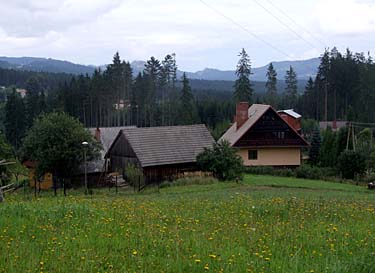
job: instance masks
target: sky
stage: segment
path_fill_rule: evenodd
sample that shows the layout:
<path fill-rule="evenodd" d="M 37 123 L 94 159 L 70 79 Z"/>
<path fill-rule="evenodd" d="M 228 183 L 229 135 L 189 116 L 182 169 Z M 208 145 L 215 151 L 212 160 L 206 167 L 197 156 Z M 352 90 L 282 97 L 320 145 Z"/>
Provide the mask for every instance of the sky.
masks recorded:
<path fill-rule="evenodd" d="M 356 52 L 375 52 L 375 0 L 191 0 L 187 1 L 173 0 L 0 0 L 0 56 L 25 56 L 44 57 L 71 61 L 76 63 L 98 65 L 110 63 L 115 52 L 119 51 L 121 58 L 128 61 L 149 59 L 152 55 L 161 60 L 166 54 L 175 53 L 180 70 L 195 71 L 208 67 L 226 70 L 234 70 L 238 59 L 238 52 L 244 47 L 251 58 L 253 67 L 259 67 L 273 61 L 306 59 L 320 56 L 326 48 L 336 47 L 343 52 L 347 47 Z"/>

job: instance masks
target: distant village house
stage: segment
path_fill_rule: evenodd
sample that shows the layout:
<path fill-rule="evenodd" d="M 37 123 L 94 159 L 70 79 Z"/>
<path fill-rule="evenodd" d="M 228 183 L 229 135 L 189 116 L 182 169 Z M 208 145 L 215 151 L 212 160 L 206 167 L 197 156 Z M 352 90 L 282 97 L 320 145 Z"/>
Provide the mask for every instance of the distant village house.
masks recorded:
<path fill-rule="evenodd" d="M 239 102 L 236 107 L 236 114 L 234 123 L 219 140 L 227 140 L 233 148 L 238 149 L 238 154 L 242 157 L 245 166 L 266 166 L 289 167 L 298 167 L 301 163 L 301 148 L 310 146 L 306 140 L 299 134 L 300 128 L 300 115 L 290 110 L 286 110 L 277 112 L 269 105 L 253 104 L 250 108 L 248 102 Z"/>

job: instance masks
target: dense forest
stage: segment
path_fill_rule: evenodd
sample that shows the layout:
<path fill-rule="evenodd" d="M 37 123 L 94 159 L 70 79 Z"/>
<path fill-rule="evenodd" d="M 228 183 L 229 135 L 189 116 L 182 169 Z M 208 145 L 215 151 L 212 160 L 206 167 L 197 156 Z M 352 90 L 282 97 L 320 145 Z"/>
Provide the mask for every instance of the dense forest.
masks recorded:
<path fill-rule="evenodd" d="M 278 109 L 293 108 L 307 118 L 318 120 L 352 120 L 362 122 L 375 122 L 375 115 L 371 108 L 375 105 L 375 66 L 370 55 L 366 56 L 361 53 L 353 53 L 348 50 L 343 54 L 334 49 L 323 53 L 317 75 L 314 79 L 310 78 L 304 90 L 300 89 L 295 70 L 291 66 L 285 75 L 278 75 L 270 63 L 267 73 L 267 82 L 263 83 L 263 93 L 254 92 L 260 88 L 259 84 L 252 81 L 250 59 L 245 50 L 241 51 L 236 74 L 238 78 L 237 82 L 223 81 L 214 81 L 190 80 L 184 75 L 181 79 L 177 77 L 177 63 L 175 54 L 169 54 L 162 60 L 151 57 L 146 63 L 143 71 L 134 76 L 129 62 L 123 61 L 118 53 L 114 55 L 112 63 L 102 71 L 97 69 L 92 76 L 20 71 L 9 69 L 0 69 L 0 86 L 4 86 L 0 91 L 2 102 L 0 108 L 0 128 L 13 146 L 18 147 L 27 129 L 31 126 L 34 119 L 43 112 L 63 111 L 77 118 L 87 127 L 100 127 L 133 125 L 142 126 L 156 126 L 203 123 L 210 127 L 216 138 L 227 128 L 233 117 L 236 102 L 244 100 L 254 103 L 268 103 Z M 21 87 L 27 90 L 26 98 L 22 98 L 14 89 Z"/>

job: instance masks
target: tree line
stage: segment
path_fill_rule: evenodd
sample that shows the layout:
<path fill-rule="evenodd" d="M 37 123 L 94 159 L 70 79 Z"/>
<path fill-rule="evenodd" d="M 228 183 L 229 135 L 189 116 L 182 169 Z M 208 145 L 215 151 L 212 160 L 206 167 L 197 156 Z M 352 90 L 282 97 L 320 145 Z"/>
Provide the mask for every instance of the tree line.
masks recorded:
<path fill-rule="evenodd" d="M 334 48 L 330 51 L 326 50 L 321 57 L 321 62 L 315 78 L 310 78 L 304 90 L 298 90 L 297 75 L 293 67 L 289 68 L 284 77 L 284 90 L 278 90 L 278 76 L 271 62 L 266 73 L 265 93 L 261 95 L 254 93 L 254 84 L 251 78 L 251 60 L 245 49 L 241 50 L 236 71 L 237 79 L 234 83 L 234 92 L 230 98 L 227 94 L 205 90 L 192 90 L 189 79 L 184 74 L 181 79 L 177 77 L 177 64 L 175 54 L 169 54 L 162 60 L 151 57 L 146 63 L 143 71 L 134 76 L 129 62 L 121 60 L 119 53 L 115 54 L 111 64 L 104 70 L 97 69 L 92 76 L 84 75 L 75 76 L 71 75 L 20 71 L 21 86 L 27 88 L 27 96 L 23 98 L 11 88 L 7 93 L 6 101 L 0 108 L 0 120 L 7 139 L 17 149 L 27 129 L 31 127 L 34 119 L 43 112 L 62 111 L 78 119 L 87 127 L 102 127 L 135 125 L 140 127 L 145 126 L 161 126 L 200 123 L 204 123 L 208 125 L 217 139 L 232 121 L 236 102 L 245 101 L 252 103 L 267 103 L 278 109 L 292 108 L 301 113 L 303 117 L 317 120 L 334 119 L 347 119 L 373 123 L 375 117 L 372 108 L 375 104 L 375 66 L 370 56 L 348 51 L 343 55 Z M 9 69 L 9 75 L 16 76 L 15 71 Z M 59 76 L 60 83 L 55 82 Z M 29 78 L 25 81 L 27 74 Z"/>

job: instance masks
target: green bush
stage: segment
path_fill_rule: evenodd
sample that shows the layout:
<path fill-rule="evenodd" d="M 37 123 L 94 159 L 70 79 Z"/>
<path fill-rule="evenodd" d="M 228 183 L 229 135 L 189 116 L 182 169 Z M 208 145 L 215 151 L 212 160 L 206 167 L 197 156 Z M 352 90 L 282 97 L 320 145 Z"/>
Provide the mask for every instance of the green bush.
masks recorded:
<path fill-rule="evenodd" d="M 356 175 L 360 175 L 364 173 L 366 169 L 366 158 L 362 153 L 350 150 L 348 150 L 341 153 L 338 159 L 338 167 L 340 172 L 345 179 L 354 179 Z"/>
<path fill-rule="evenodd" d="M 274 175 L 275 169 L 273 167 L 269 166 L 249 166 L 251 167 L 246 167 L 245 170 L 246 173 L 258 175 Z"/>
<path fill-rule="evenodd" d="M 321 169 L 321 168 L 304 164 L 297 168 L 295 172 L 297 178 L 314 179 L 319 179 L 323 178 L 323 173 Z"/>
<path fill-rule="evenodd" d="M 219 143 L 215 143 L 212 148 L 207 148 L 201 153 L 197 157 L 197 164 L 203 171 L 212 172 L 217 179 L 222 180 L 233 180 L 238 178 L 242 178 L 243 172 L 243 162 L 241 157 L 237 155 L 236 150 L 231 147 L 228 141 L 220 141 Z"/>
<path fill-rule="evenodd" d="M 294 177 L 295 175 L 295 171 L 291 169 L 287 168 L 276 168 L 274 171 L 274 175 L 278 176 L 287 177 Z"/>
<path fill-rule="evenodd" d="M 130 164 L 126 167 L 125 174 L 126 175 L 124 175 L 126 179 L 130 184 L 130 185 L 134 186 L 138 188 L 142 185 L 144 184 L 144 175 L 141 169 L 132 164 Z"/>
<path fill-rule="evenodd" d="M 161 183 L 160 188 L 164 188 L 174 186 L 196 185 L 203 185 L 212 184 L 218 182 L 218 180 L 212 177 L 187 177 L 183 178 L 180 178 L 173 181 L 165 181 Z"/>
<path fill-rule="evenodd" d="M 321 179 L 323 180 L 337 175 L 337 171 L 335 169 L 331 168 L 323 168 L 305 164 L 298 167 L 295 171 L 296 177 L 298 178 L 313 179 Z"/>

